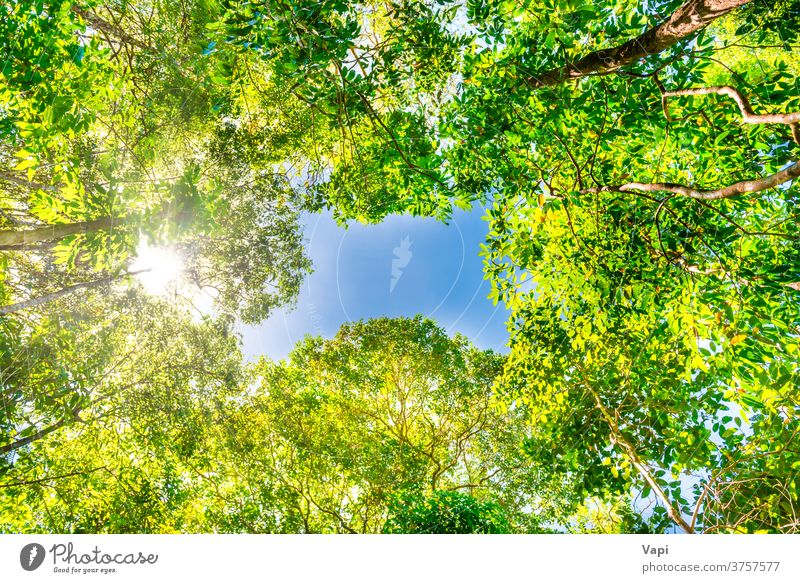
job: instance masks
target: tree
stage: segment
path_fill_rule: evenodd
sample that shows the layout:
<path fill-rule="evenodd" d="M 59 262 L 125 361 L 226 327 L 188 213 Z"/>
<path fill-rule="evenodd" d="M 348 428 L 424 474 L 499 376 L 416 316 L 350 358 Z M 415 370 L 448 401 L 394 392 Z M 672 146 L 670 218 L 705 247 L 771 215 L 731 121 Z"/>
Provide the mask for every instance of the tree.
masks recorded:
<path fill-rule="evenodd" d="M 483 252 L 494 298 L 512 309 L 510 357 L 481 353 L 421 321 L 382 321 L 346 327 L 334 341 L 308 340 L 285 363 L 260 363 L 261 387 L 213 415 L 195 402 L 188 408 L 221 429 L 203 445 L 228 460 L 219 474 L 172 447 L 171 429 L 158 438 L 170 462 L 138 471 L 137 484 L 177 463 L 198 468 L 192 491 L 215 503 L 196 522 L 234 531 L 379 531 L 392 501 L 408 495 L 443 520 L 450 502 L 470 513 L 497 503 L 513 531 L 534 530 L 540 521 L 520 509 L 541 506 L 546 517 L 568 515 L 580 501 L 596 499 L 629 529 L 658 528 L 667 520 L 687 532 L 796 531 L 793 455 L 796 451 L 800 265 L 797 229 L 800 123 L 798 2 L 786 0 L 769 7 L 744 0 L 670 0 L 644 3 L 481 0 L 387 3 L 291 0 L 276 10 L 258 3 L 22 2 L 0 8 L 0 136 L 0 298 L 4 307 L 4 443 L 7 453 L 45 448 L 91 406 L 90 382 L 125 339 L 95 347 L 101 357 L 81 363 L 76 347 L 95 348 L 87 329 L 54 311 L 124 276 L 141 242 L 174 246 L 185 255 L 188 280 L 215 293 L 219 310 L 253 323 L 295 296 L 307 268 L 296 224 L 299 209 L 331 208 L 338 220 L 378 221 L 390 213 L 423 214 L 447 220 L 454 206 L 486 205 L 490 232 Z M 632 491 L 659 503 L 651 524 L 641 526 L 622 510 Z M 553 492 L 564 492 L 565 510 L 546 505 Z M 27 363 L 18 360 L 18 346 L 31 347 Z M 488 407 L 492 383 L 501 409 Z M 449 500 L 447 489 L 473 497 Z"/>
<path fill-rule="evenodd" d="M 175 532 L 196 530 L 203 521 L 202 512 L 191 502 L 205 491 L 188 476 L 214 466 L 209 439 L 217 411 L 231 398 L 239 395 L 246 378 L 236 335 L 232 332 L 230 318 L 193 320 L 184 308 L 131 291 L 118 295 L 92 296 L 81 311 L 48 315 L 32 337 L 19 337 L 13 350 L 3 350 L 3 393 L 0 441 L 0 531 L 9 532 Z"/>
<path fill-rule="evenodd" d="M 335 44 L 336 50 L 289 49 L 266 41 L 262 30 L 277 23 L 270 14 L 228 11 L 225 17 L 226 42 L 259 53 L 343 134 L 322 161 L 331 170 L 309 191 L 341 217 L 373 222 L 394 211 L 447 217 L 453 204 L 488 203 L 491 228 L 485 251 L 487 276 L 495 283 L 495 296 L 511 308 L 512 353 L 500 386 L 509 399 L 529 406 L 532 426 L 531 454 L 584 479 L 585 492 L 623 492 L 634 486 L 659 498 L 661 512 L 687 532 L 708 527 L 722 515 L 708 506 L 719 477 L 751 466 L 760 438 L 790 448 L 794 434 L 777 429 L 795 424 L 798 319 L 796 295 L 800 280 L 796 228 L 800 106 L 794 1 L 780 4 L 781 19 L 744 0 L 688 0 L 627 6 L 616 2 L 585 4 L 544 0 L 519 3 L 492 1 L 389 5 L 368 11 L 366 27 L 354 25 L 361 7 L 347 4 L 293 5 L 301 19 L 276 20 L 285 34 L 314 32 Z M 740 529 L 754 514 L 732 493 L 724 504 L 727 526 L 713 524 L 714 529 Z M 767 504 L 766 530 L 791 530 L 795 521 Z M 693 473 L 695 494 L 685 501 L 680 485 Z M 786 473 L 776 481 L 792 479 L 792 469 L 779 463 L 781 448 L 773 459 Z M 759 493 L 759 500 L 790 499 L 773 488 L 773 494 Z M 234 30 L 234 23 L 256 16 L 248 28 Z M 444 59 L 418 59 L 433 52 Z M 764 434 L 748 437 L 755 426 Z M 414 26 L 398 26 L 413 17 Z"/>
<path fill-rule="evenodd" d="M 217 509 L 226 531 L 251 529 L 275 532 L 381 532 L 391 513 L 392 531 L 417 528 L 399 514 L 401 501 L 435 507 L 424 528 L 450 529 L 459 515 L 476 528 L 530 531 L 574 505 L 568 483 L 555 478 L 550 484 L 537 481 L 542 468 L 525 458 L 520 437 L 524 427 L 519 410 L 497 411 L 491 406 L 491 385 L 503 362 L 499 355 L 474 349 L 464 337 L 450 338 L 431 321 L 420 319 L 381 319 L 344 325 L 334 339 L 308 338 L 297 346 L 286 362 L 274 363 L 263 359 L 258 365 L 259 387 L 223 425 L 228 463 L 217 478 L 226 503 Z M 550 500 L 548 487 L 564 499 Z"/>
<path fill-rule="evenodd" d="M 755 89 L 752 64 L 737 45 L 747 40 L 726 40 L 732 24 L 718 23 L 719 27 L 695 39 L 693 48 L 677 46 L 649 61 L 563 86 L 513 105 L 502 136 L 495 132 L 484 143 L 509 165 L 494 165 L 500 193 L 488 214 L 494 222 L 485 253 L 488 276 L 496 283 L 496 294 L 511 306 L 512 352 L 504 381 L 509 398 L 533 404 L 539 455 L 548 455 L 554 444 L 587 478 L 587 487 L 633 486 L 659 499 L 660 511 L 683 530 L 791 531 L 793 520 L 765 501 L 766 516 L 756 520 L 743 492 L 737 499 L 750 463 L 760 464 L 757 443 L 764 439 L 792 450 L 798 356 L 793 339 L 797 335 L 796 282 L 798 274 L 797 238 L 794 232 L 796 187 L 786 185 L 796 174 L 791 139 L 796 137 L 796 113 L 758 114 L 735 84 L 743 84 L 786 108 L 797 102 L 790 87 L 798 64 L 789 53 L 771 52 L 776 71 L 770 82 Z M 722 95 L 734 107 L 673 110 L 676 98 L 693 95 L 696 103 L 709 95 Z M 765 477 L 761 500 L 785 499 L 781 489 Z M 527 167 L 537 178 L 535 187 L 510 183 L 515 167 L 521 177 Z M 778 462 L 780 449 L 762 454 L 787 472 L 779 480 L 791 480 L 793 471 Z M 716 181 L 721 187 L 699 188 L 686 181 L 694 176 Z M 726 500 L 708 500 L 708 493 L 730 488 Z M 747 30 L 743 32 L 766 44 L 768 32 Z M 636 173 L 675 178 L 629 181 Z M 698 88 L 667 90 L 668 81 Z M 693 485 L 693 494 L 684 498 L 686 481 Z M 559 109 L 551 107 L 554 97 L 562 99 Z M 689 138 L 696 149 L 683 149 Z M 540 114 L 533 123 L 531 107 Z M 779 124 L 772 132 L 763 124 Z"/>
<path fill-rule="evenodd" d="M 131 309 L 131 317 L 148 304 L 149 326 L 137 330 L 137 319 L 115 319 L 104 339 L 110 353 L 104 362 L 92 360 L 100 375 L 77 414 L 34 442 L 18 446 L 0 478 L 0 530 L 10 532 L 541 532 L 543 523 L 565 520 L 580 502 L 567 480 L 539 481 L 545 471 L 526 458 L 520 434 L 525 429 L 520 411 L 495 411 L 491 406 L 491 384 L 503 360 L 496 354 L 477 350 L 461 337 L 450 338 L 439 328 L 425 319 L 378 320 L 346 325 L 334 340 L 305 339 L 285 362 L 260 361 L 249 374 L 243 369 L 236 339 L 224 322 L 191 322 L 164 303 L 155 316 L 150 300 Z"/>
<path fill-rule="evenodd" d="M 3 140 L 0 149 L 0 250 L 19 266 L 26 263 L 24 256 L 44 256 L 51 276 L 68 279 L 62 289 L 123 273 L 143 244 L 179 247 L 190 265 L 191 281 L 214 290 L 219 309 L 241 315 L 248 323 L 262 320 L 275 305 L 291 304 L 310 265 L 303 253 L 297 221 L 298 207 L 285 177 L 274 173 L 268 157 L 241 156 L 231 159 L 231 145 L 220 139 L 230 125 L 257 125 L 261 111 L 248 112 L 248 91 L 211 80 L 217 68 L 231 65 L 203 52 L 203 31 L 216 10 L 202 1 L 174 7 L 163 3 L 71 3 L 23 2 L 5 8 L 2 76 L 8 87 L 0 96 Z M 273 125 L 251 132 L 250 147 L 270 148 L 279 141 L 292 141 L 291 130 Z M 12 304 L 41 301 L 60 290 L 33 290 L 35 295 L 19 297 L 15 291 L 30 286 L 30 274 L 21 271 L 18 281 L 7 281 Z M 273 114 L 291 109 L 272 106 Z"/>

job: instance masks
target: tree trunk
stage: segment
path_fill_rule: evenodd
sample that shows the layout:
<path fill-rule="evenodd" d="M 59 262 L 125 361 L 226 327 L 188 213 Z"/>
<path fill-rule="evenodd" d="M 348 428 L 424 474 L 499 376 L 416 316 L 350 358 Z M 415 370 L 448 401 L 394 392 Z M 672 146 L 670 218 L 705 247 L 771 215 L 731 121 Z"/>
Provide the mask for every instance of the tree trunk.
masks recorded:
<path fill-rule="evenodd" d="M 23 250 L 36 249 L 36 243 L 58 240 L 71 235 L 82 234 L 103 230 L 110 230 L 115 226 L 125 222 L 126 218 L 105 217 L 104 218 L 74 223 L 55 224 L 27 230 L 0 230 L 0 250 Z"/>
<path fill-rule="evenodd" d="M 0 230 L 0 250 L 11 250 L 22 251 L 39 249 L 39 243 L 57 241 L 65 237 L 76 234 L 82 234 L 105 230 L 112 230 L 114 227 L 144 220 L 146 214 L 133 214 L 128 216 L 118 217 L 107 217 L 74 223 L 68 223 L 48 225 L 27 230 Z M 193 218 L 193 213 L 188 210 L 179 210 L 167 208 L 153 214 L 149 219 L 151 223 L 162 220 L 173 220 L 185 223 Z"/>
<path fill-rule="evenodd" d="M 81 283 L 65 287 L 58 291 L 35 298 L 9 305 L 0 307 L 0 315 L 3 315 L 30 308 L 44 304 L 64 296 L 81 289 L 93 289 L 122 279 L 126 277 L 149 271 L 151 269 L 145 269 L 133 272 L 127 272 L 122 274 L 111 276 L 88 282 Z"/>
<path fill-rule="evenodd" d="M 686 0 L 665 22 L 654 28 L 649 29 L 639 36 L 619 46 L 592 52 L 574 63 L 525 78 L 526 84 L 533 89 L 557 85 L 567 80 L 576 79 L 592 74 L 606 74 L 637 61 L 647 56 L 657 54 L 678 42 L 690 37 L 704 28 L 714 20 L 741 6 L 748 4 L 752 0 Z"/>

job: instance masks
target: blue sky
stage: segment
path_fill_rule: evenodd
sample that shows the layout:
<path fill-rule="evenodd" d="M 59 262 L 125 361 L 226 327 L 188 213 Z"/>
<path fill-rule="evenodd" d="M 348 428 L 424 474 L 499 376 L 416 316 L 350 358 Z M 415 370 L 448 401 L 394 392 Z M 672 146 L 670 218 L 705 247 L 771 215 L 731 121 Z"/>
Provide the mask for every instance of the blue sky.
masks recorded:
<path fill-rule="evenodd" d="M 410 316 L 422 314 L 435 320 L 451 334 L 458 332 L 468 336 L 476 346 L 505 352 L 508 335 L 505 328 L 507 313 L 502 305 L 495 306 L 487 298 L 490 286 L 483 278 L 480 244 L 486 239 L 487 223 L 482 219 L 483 209 L 477 208 L 470 212 L 458 211 L 447 226 L 429 218 L 402 216 L 389 217 L 378 225 L 351 224 L 347 229 L 338 226 L 329 214 L 306 215 L 303 220 L 307 250 L 314 264 L 314 271 L 304 283 L 295 308 L 276 311 L 269 319 L 257 326 L 241 326 L 245 354 L 249 360 L 263 354 L 273 359 L 284 358 L 296 342 L 308 334 L 329 337 L 334 335 L 342 323 L 381 316 Z"/>

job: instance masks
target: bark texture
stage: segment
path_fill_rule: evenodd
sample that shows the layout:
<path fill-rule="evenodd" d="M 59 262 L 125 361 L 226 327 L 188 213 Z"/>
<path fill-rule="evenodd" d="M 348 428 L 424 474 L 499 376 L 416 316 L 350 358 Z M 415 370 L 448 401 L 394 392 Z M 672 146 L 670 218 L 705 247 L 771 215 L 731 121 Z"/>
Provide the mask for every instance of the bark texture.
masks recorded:
<path fill-rule="evenodd" d="M 696 34 L 716 19 L 741 6 L 748 4 L 752 0 L 686 0 L 665 22 L 618 46 L 599 50 L 591 53 L 573 63 L 535 75 L 528 76 L 525 80 L 528 87 L 535 89 L 557 85 L 563 82 L 594 74 L 606 74 L 637 61 L 647 56 L 657 54 L 675 44 Z"/>

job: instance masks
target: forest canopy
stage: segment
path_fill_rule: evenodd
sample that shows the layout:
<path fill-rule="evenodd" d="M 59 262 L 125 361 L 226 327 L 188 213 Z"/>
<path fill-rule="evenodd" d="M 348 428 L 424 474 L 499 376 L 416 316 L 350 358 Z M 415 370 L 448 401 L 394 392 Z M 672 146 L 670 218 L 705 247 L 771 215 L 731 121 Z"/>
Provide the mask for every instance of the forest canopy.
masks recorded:
<path fill-rule="evenodd" d="M 521 0 L 442 0 L 229 2 L 225 0 L 11 0 L 0 9 L 0 532 L 799 532 L 800 247 L 797 226 L 800 165 L 800 3 L 796 0 Z M 244 362 L 237 325 L 262 323 L 276 308 L 293 306 L 312 266 L 304 248 L 301 215 L 326 210 L 340 222 L 376 223 L 399 213 L 449 220 L 455 209 L 484 208 L 489 232 L 481 253 L 492 299 L 510 310 L 508 354 L 483 351 L 422 316 L 345 323 L 334 338 L 305 338 L 284 361 Z M 145 285 L 149 257 L 181 257 L 183 282 L 164 295 Z"/>

